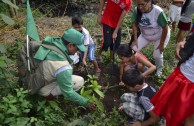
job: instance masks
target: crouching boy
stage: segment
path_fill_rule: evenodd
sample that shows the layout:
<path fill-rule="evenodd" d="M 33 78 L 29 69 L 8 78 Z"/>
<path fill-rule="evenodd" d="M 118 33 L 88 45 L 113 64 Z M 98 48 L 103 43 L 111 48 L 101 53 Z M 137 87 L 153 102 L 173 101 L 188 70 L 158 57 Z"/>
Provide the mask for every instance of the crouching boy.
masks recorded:
<path fill-rule="evenodd" d="M 126 114 L 130 116 L 129 121 L 131 123 L 133 123 L 132 126 L 147 126 L 159 121 L 159 117 L 155 115 L 152 111 L 152 110 L 154 107 L 154 106 L 150 101 L 150 100 L 154 95 L 156 92 L 156 90 L 151 86 L 144 82 L 144 78 L 141 72 L 136 69 L 128 69 L 123 75 L 122 79 L 126 86 L 126 88 L 135 93 L 126 93 L 121 96 L 122 104 L 119 108 L 120 112 L 122 109 Z"/>

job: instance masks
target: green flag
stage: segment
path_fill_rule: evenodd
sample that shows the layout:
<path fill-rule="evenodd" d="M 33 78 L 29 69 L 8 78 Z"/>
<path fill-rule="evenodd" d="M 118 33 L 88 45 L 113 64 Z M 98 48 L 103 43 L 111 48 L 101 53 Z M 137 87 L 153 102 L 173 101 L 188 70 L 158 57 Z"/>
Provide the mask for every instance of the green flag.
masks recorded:
<path fill-rule="evenodd" d="M 36 26 L 33 16 L 31 10 L 29 2 L 29 0 L 27 0 L 27 15 L 26 24 L 27 22 L 26 30 L 26 34 L 34 40 L 39 41 L 40 41 L 40 40 Z"/>

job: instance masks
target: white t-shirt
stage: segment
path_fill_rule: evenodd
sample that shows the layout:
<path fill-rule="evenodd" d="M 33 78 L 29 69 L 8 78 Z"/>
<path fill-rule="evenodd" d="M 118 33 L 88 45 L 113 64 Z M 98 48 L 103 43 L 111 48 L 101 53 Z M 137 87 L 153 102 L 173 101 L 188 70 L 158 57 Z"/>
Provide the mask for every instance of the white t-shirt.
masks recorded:
<path fill-rule="evenodd" d="M 91 35 L 90 35 L 88 30 L 83 27 L 82 28 L 82 34 L 84 35 L 83 42 L 84 45 L 94 44 L 93 39 L 91 37 Z"/>
<path fill-rule="evenodd" d="M 161 13 L 163 10 L 159 7 L 155 5 L 153 5 L 153 7 L 151 11 L 147 13 L 143 13 L 142 15 L 141 22 L 140 21 L 139 26 L 143 36 L 146 37 L 144 36 L 148 37 L 151 36 L 151 37 L 155 36 L 157 40 L 158 39 L 161 37 L 162 32 L 162 28 L 158 23 L 158 18 Z"/>
<path fill-rule="evenodd" d="M 194 12 L 194 0 L 191 0 L 190 4 L 188 5 L 185 11 L 181 16 L 180 20 L 185 23 L 193 22 L 192 21 L 192 16 Z"/>
<path fill-rule="evenodd" d="M 194 83 L 194 53 L 193 56 L 189 58 L 186 62 L 181 64 L 180 69 L 184 76 L 192 82 Z"/>

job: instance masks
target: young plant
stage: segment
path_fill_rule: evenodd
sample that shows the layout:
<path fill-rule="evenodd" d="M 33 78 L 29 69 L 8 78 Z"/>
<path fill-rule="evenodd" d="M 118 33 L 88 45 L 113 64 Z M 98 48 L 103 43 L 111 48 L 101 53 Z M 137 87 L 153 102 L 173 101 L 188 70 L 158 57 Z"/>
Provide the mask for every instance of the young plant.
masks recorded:
<path fill-rule="evenodd" d="M 100 111 L 102 112 L 104 111 L 104 107 L 101 101 L 102 98 L 104 98 L 104 94 L 101 90 L 101 87 L 103 87 L 99 85 L 97 81 L 97 77 L 93 75 L 87 75 L 88 79 L 86 81 L 86 85 L 82 87 L 82 88 L 80 92 L 80 94 L 84 97 L 89 99 L 89 102 L 93 102 L 96 103 L 97 106 Z M 99 100 L 98 98 L 99 96 Z"/>

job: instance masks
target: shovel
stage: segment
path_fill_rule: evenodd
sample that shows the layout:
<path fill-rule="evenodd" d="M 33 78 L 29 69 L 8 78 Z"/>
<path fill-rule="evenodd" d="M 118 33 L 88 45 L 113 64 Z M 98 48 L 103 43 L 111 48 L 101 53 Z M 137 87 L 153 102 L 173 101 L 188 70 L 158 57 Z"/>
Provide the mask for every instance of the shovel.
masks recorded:
<path fill-rule="evenodd" d="M 112 63 L 111 67 L 110 74 L 115 74 L 118 67 L 115 63 L 114 65 L 115 61 L 115 40 L 113 40 L 113 56 Z"/>
<path fill-rule="evenodd" d="M 91 74 L 89 73 L 87 65 L 84 65 L 84 67 L 87 73 L 87 75 Z"/>

